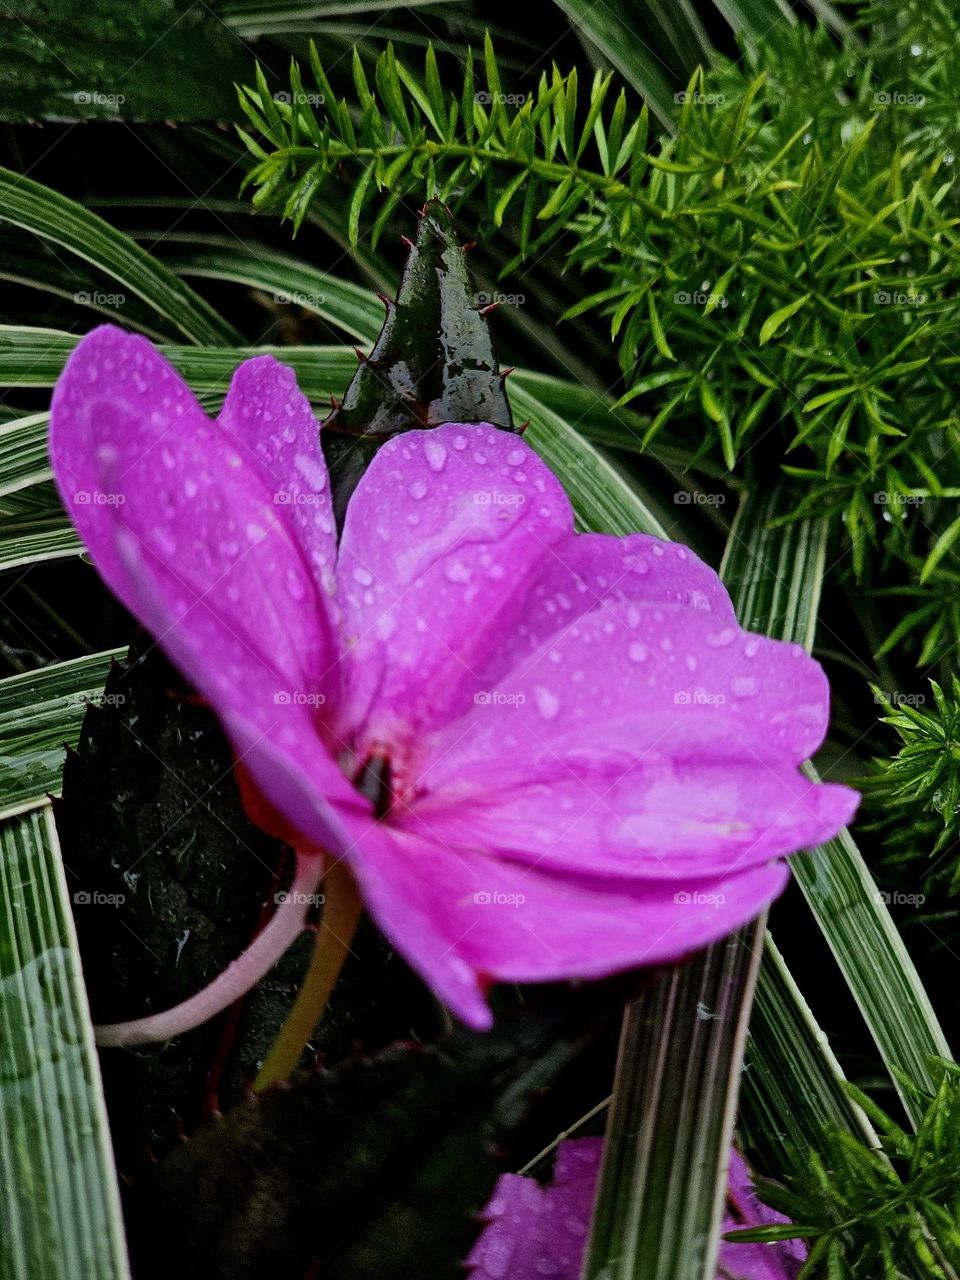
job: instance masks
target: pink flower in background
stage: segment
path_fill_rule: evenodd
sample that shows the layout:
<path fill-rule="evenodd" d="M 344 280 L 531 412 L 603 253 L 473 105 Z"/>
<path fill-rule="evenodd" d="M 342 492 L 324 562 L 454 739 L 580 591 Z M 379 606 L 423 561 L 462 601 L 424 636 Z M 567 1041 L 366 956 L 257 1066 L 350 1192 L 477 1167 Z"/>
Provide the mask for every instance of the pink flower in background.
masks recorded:
<path fill-rule="evenodd" d="M 488 1223 L 466 1262 L 473 1280 L 579 1280 L 603 1149 L 601 1138 L 586 1138 L 564 1141 L 558 1148 L 553 1178 L 547 1187 L 526 1176 L 507 1174 L 500 1179 L 485 1213 Z M 801 1241 L 791 1240 L 774 1244 L 721 1242 L 716 1280 L 795 1280 L 808 1253 Z M 788 1222 L 783 1216 L 761 1204 L 755 1196 L 747 1166 L 735 1150 L 731 1152 L 726 1212 L 722 1232 Z"/>
<path fill-rule="evenodd" d="M 651 537 L 575 534 L 569 502 L 555 476 L 520 438 L 487 425 L 450 424 L 393 438 L 380 449 L 350 501 L 339 547 L 317 422 L 290 369 L 265 356 L 240 364 L 218 420 L 210 420 L 178 374 L 145 339 L 103 326 L 79 343 L 59 381 L 52 404 L 51 455 L 59 490 L 101 574 L 215 710 L 232 745 L 252 812 L 299 850 L 295 890 L 241 959 L 186 1006 L 102 1032 L 107 1043 L 164 1038 L 211 1015 L 262 976 L 304 926 L 304 897 L 316 887 L 327 859 L 347 860 L 371 913 L 390 940 L 457 1015 L 476 1027 L 490 1025 L 484 991 L 491 982 L 589 978 L 681 957 L 740 926 L 780 892 L 789 873 L 777 857 L 830 838 L 850 817 L 858 797 L 842 786 L 810 784 L 798 770 L 826 733 L 829 694 L 822 669 L 799 648 L 742 632 L 718 576 L 683 547 Z"/>

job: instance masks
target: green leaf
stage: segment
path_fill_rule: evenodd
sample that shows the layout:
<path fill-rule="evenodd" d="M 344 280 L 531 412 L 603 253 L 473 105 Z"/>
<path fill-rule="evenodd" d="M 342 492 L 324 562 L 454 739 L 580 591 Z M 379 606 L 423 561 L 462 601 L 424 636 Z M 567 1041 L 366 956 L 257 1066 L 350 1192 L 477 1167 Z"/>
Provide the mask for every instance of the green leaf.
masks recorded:
<path fill-rule="evenodd" d="M 127 289 L 148 304 L 163 322 L 165 331 L 182 335 L 194 342 L 215 345 L 239 341 L 239 335 L 200 298 L 172 273 L 129 238 L 80 204 L 25 176 L 0 168 L 0 221 L 12 223 L 65 248 L 109 275 L 123 289 Z"/>
<path fill-rule="evenodd" d="M 802 308 L 809 300 L 810 295 L 806 294 L 775 311 L 766 319 L 761 327 L 759 335 L 759 343 L 762 347 L 774 336 L 782 325 Z"/>
<path fill-rule="evenodd" d="M 663 328 L 656 302 L 652 291 L 648 291 L 646 295 L 651 332 L 656 348 L 664 358 L 675 362 L 676 358 L 668 343 Z"/>
<path fill-rule="evenodd" d="M 299 307 L 328 321 L 335 329 L 363 342 L 373 341 L 383 322 L 383 306 L 369 290 L 312 267 L 300 259 L 273 250 L 264 245 L 247 245 L 225 238 L 209 238 L 198 244 L 199 237 L 191 236 L 189 242 L 197 248 L 163 256 L 164 263 L 178 275 L 232 281 L 269 294 L 274 305 Z"/>
<path fill-rule="evenodd" d="M 771 936 L 767 935 L 758 980 L 746 1052 L 738 1127 L 745 1145 L 753 1152 L 759 1152 L 772 1169 L 783 1172 L 806 1160 L 808 1151 L 822 1151 L 826 1130 L 841 1130 L 865 1138 L 872 1146 L 877 1144 L 876 1135 L 863 1112 L 850 1097 L 843 1070 Z"/>
<path fill-rule="evenodd" d="M 650 46 L 642 15 L 628 6 L 616 8 L 590 3 L 586 0 L 555 0 L 576 31 L 599 51 L 603 56 L 643 98 L 666 128 L 673 130 L 676 111 L 674 96 L 675 84 L 665 71 L 663 59 Z"/>
<path fill-rule="evenodd" d="M 738 933 L 652 981 L 648 992 L 629 1005 L 623 1027 L 594 1215 L 583 1274 L 586 1280 L 713 1280 L 725 1192 L 725 1177 L 747 1021 L 760 953 L 756 927 Z"/>
<path fill-rule="evenodd" d="M 4 1173 L 0 1195 L 0 1272 L 6 1280 L 124 1280 L 128 1276 L 118 1193 L 95 1052 L 57 836 L 49 804 L 0 822 L 0 1165 Z"/>
<path fill-rule="evenodd" d="M 40 0 L 15 0 L 0 18 L 0 27 L 4 48 L 4 74 L 0 83 L 0 119 L 19 122 L 41 119 L 101 119 L 206 121 L 219 122 L 238 118 L 233 84 L 247 76 L 250 58 L 243 44 L 206 5 L 188 5 L 179 0 L 139 0 L 134 6 L 111 0 L 92 5 L 83 0 L 59 0 L 53 7 Z"/>
<path fill-rule="evenodd" d="M 960 517 L 957 517 L 937 539 L 922 568 L 919 581 L 923 583 L 929 579 L 936 569 L 940 562 L 952 547 L 960 533 Z"/>
<path fill-rule="evenodd" d="M 798 853 L 792 861 L 794 876 L 807 900 L 899 1092 L 907 1115 L 916 1123 L 923 1108 L 903 1087 L 902 1074 L 924 1088 L 935 1088 L 930 1059 L 951 1057 L 950 1049 L 920 977 L 864 859 L 848 830 L 811 853 Z M 813 781 L 820 779 L 812 763 L 804 770 Z"/>
<path fill-rule="evenodd" d="M 61 511 L 6 519 L 0 523 L 0 571 L 13 569 L 44 561 L 68 558 L 79 555 L 83 547 L 65 513 Z"/>
<path fill-rule="evenodd" d="M 124 652 L 118 649 L 83 657 L 0 680 L 0 786 L 5 814 L 26 804 L 40 804 L 47 794 L 59 792 L 64 761 L 64 744 L 75 745 L 78 739 L 86 705 L 99 699 L 113 659 Z"/>

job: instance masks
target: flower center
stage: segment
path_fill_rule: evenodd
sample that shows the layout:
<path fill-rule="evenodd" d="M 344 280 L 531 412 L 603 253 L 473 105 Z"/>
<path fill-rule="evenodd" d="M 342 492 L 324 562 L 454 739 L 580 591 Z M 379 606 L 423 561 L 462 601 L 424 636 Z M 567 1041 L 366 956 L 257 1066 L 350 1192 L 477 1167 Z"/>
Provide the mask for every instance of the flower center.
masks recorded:
<path fill-rule="evenodd" d="M 370 801 L 373 807 L 375 817 L 378 821 L 383 820 L 388 816 L 395 799 L 395 795 L 391 780 L 391 762 L 388 755 L 382 751 L 369 754 L 356 772 L 352 780 L 356 789 Z"/>

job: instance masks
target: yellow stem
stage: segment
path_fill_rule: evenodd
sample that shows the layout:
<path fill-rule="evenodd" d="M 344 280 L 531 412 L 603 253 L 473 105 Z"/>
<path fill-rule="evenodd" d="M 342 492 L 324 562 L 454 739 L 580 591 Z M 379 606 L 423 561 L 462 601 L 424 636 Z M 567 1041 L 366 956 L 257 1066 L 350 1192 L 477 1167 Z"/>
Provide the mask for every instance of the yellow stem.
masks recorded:
<path fill-rule="evenodd" d="M 362 902 L 354 880 L 344 863 L 335 863 L 323 878 L 324 905 L 309 966 L 297 998 L 254 1083 L 254 1090 L 258 1092 L 273 1084 L 285 1081 L 293 1071 L 321 1019 L 348 952 L 362 913 Z"/>

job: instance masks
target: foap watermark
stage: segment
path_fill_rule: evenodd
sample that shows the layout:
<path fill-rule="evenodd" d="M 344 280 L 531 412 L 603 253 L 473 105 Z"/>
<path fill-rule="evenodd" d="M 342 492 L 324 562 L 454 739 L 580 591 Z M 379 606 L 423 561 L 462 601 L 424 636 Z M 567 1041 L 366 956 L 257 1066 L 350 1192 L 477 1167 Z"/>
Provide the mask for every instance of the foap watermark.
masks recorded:
<path fill-rule="evenodd" d="M 916 707 L 923 706 L 927 700 L 926 694 L 920 693 L 908 693 L 897 690 L 890 691 L 880 690 L 874 690 L 874 701 L 876 705 L 888 707 Z"/>
<path fill-rule="evenodd" d="M 79 291 L 73 294 L 73 300 L 75 304 L 99 307 L 120 308 L 126 305 L 126 295 L 120 292 L 114 293 L 95 290 L 93 291 Z"/>
<path fill-rule="evenodd" d="M 926 900 L 926 895 L 922 893 L 909 893 L 899 890 L 888 891 L 884 890 L 877 890 L 875 894 L 875 900 L 877 904 L 900 906 L 922 906 Z"/>
<path fill-rule="evenodd" d="M 309 491 L 297 492 L 290 490 L 278 490 L 273 493 L 273 501 L 275 505 L 308 506 L 320 506 L 329 501 L 328 496 L 322 492 L 313 492 Z"/>
<path fill-rule="evenodd" d="M 722 493 L 710 493 L 699 491 L 679 491 L 673 494 L 673 503 L 679 505 L 702 505 L 719 507 L 726 502 L 726 495 Z"/>
<path fill-rule="evenodd" d="M 480 691 L 474 694 L 474 704 L 480 706 L 523 706 L 527 700 L 525 694 L 521 692 L 509 692 L 497 690 L 498 691 Z"/>
<path fill-rule="evenodd" d="M 499 91 L 491 93 L 482 89 L 474 94 L 474 101 L 481 105 L 493 105 L 522 106 L 528 99 L 530 95 L 525 93 L 506 93 Z"/>
<path fill-rule="evenodd" d="M 704 93 L 698 90 L 676 92 L 673 96 L 674 104 L 683 105 L 690 103 L 697 105 L 714 106 L 723 105 L 726 101 L 726 96 L 721 93 Z"/>
<path fill-rule="evenodd" d="M 316 93 L 299 90 L 300 91 L 277 91 L 272 95 L 275 102 L 288 105 L 294 105 L 323 106 L 327 100 L 323 93 Z"/>
<path fill-rule="evenodd" d="M 674 894 L 674 904 L 681 905 L 707 906 L 720 907 L 726 902 L 726 896 L 719 892 L 706 892 L 698 890 L 680 890 Z"/>
<path fill-rule="evenodd" d="M 712 309 L 717 307 L 726 308 L 730 302 L 724 294 L 711 292 L 701 289 L 692 291 L 682 290 L 676 291 L 673 296 L 674 303 L 678 305 L 692 305 L 705 307 L 709 305 Z"/>
<path fill-rule="evenodd" d="M 523 505 L 526 500 L 526 495 L 515 491 L 483 490 L 476 492 L 474 496 L 475 505 L 502 507 L 514 507 Z"/>
<path fill-rule="evenodd" d="M 278 690 L 274 693 L 273 700 L 275 705 L 291 705 L 317 707 L 324 705 L 326 701 L 325 695 L 317 692 L 297 690 Z"/>
<path fill-rule="evenodd" d="M 697 689 L 692 691 L 680 690 L 674 694 L 674 705 L 681 705 L 710 706 L 716 707 L 723 706 L 727 700 L 723 693 L 713 692 L 703 689 Z"/>
<path fill-rule="evenodd" d="M 278 906 L 287 904 L 305 906 L 313 908 L 324 906 L 326 896 L 322 893 L 307 893 L 296 890 L 289 891 L 279 891 L 274 894 L 274 903 Z"/>
<path fill-rule="evenodd" d="M 99 707 L 122 706 L 127 702 L 127 696 L 121 693 L 103 692 L 96 694 L 78 693 L 69 696 L 67 702 L 77 706 L 89 706 Z"/>
<path fill-rule="evenodd" d="M 291 292 L 274 292 L 272 296 L 274 303 L 300 306 L 307 309 L 316 309 L 323 306 L 326 302 L 326 295 L 319 293 L 309 293 L 297 291 Z"/>
<path fill-rule="evenodd" d="M 74 893 L 72 899 L 74 906 L 121 906 L 126 900 L 126 895 L 122 893 L 107 893 L 97 890 L 82 890 Z"/>
<path fill-rule="evenodd" d="M 117 492 L 107 492 L 99 490 L 87 491 L 74 491 L 73 500 L 77 505 L 106 506 L 120 506 L 125 504 L 127 495 Z"/>
<path fill-rule="evenodd" d="M 915 307 L 924 305 L 928 299 L 926 294 L 910 290 L 906 291 L 891 289 L 875 289 L 873 296 L 874 305 L 907 306 Z"/>
<path fill-rule="evenodd" d="M 925 495 L 887 491 L 878 491 L 873 494 L 874 504 L 892 506 L 921 506 L 926 500 Z"/>
<path fill-rule="evenodd" d="M 507 893 L 499 891 L 478 891 L 473 894 L 473 902 L 478 905 L 507 906 L 518 908 L 524 904 L 527 898 L 521 893 Z"/>
<path fill-rule="evenodd" d="M 89 105 L 103 107 L 112 110 L 117 110 L 126 102 L 126 95 L 119 93 L 105 93 L 98 91 L 77 91 L 72 96 L 75 105 Z"/>
<path fill-rule="evenodd" d="M 503 305 L 517 307 L 525 305 L 527 295 L 520 293 L 509 293 L 497 292 L 491 293 L 479 292 L 474 295 L 474 305 L 479 308 L 486 308 Z"/>
<path fill-rule="evenodd" d="M 873 103 L 878 106 L 888 106 L 921 108 L 925 105 L 926 99 L 925 95 L 914 93 L 905 93 L 901 91 L 878 91 L 873 94 Z"/>

